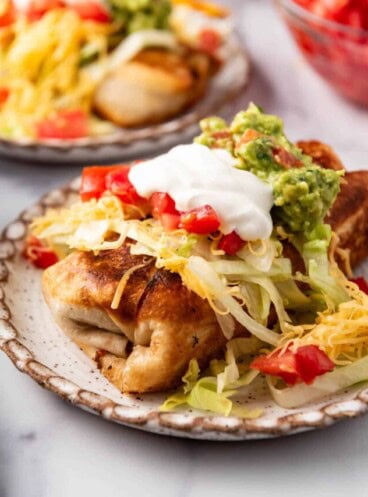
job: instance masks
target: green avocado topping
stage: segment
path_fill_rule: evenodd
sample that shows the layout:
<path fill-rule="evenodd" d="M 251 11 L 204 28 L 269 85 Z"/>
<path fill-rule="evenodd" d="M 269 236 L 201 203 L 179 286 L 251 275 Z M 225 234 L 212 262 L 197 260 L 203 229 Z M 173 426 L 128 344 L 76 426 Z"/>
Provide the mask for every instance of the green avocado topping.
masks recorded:
<path fill-rule="evenodd" d="M 247 110 L 239 112 L 229 126 L 222 118 L 212 117 L 203 120 L 200 124 L 202 133 L 194 141 L 212 148 L 222 148 L 228 150 L 237 160 L 237 167 L 248 171 L 256 175 L 262 180 L 273 186 L 274 206 L 271 212 L 275 226 L 281 226 L 291 233 L 307 233 L 323 222 L 324 217 L 336 198 L 340 188 L 340 178 L 342 173 L 322 168 L 316 164 L 296 146 L 287 139 L 284 132 L 282 120 L 276 116 L 264 114 L 262 110 L 254 104 L 250 104 Z"/>
<path fill-rule="evenodd" d="M 283 172 L 275 177 L 273 183 L 274 204 L 272 215 L 277 224 L 280 224 L 286 227 L 292 232 L 309 232 L 322 222 L 328 210 L 333 203 L 339 191 L 339 176 L 334 170 L 324 169 L 313 164 L 312 166 L 292 169 Z"/>

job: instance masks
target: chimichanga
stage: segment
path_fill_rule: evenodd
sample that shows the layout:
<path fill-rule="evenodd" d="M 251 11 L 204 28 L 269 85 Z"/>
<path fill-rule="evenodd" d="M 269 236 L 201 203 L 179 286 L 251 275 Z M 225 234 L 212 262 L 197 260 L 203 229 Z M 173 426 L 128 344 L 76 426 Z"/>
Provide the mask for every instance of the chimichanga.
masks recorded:
<path fill-rule="evenodd" d="M 91 358 L 96 360 L 103 373 L 123 392 L 150 392 L 166 390 L 175 386 L 183 375 L 190 359 L 196 358 L 201 366 L 206 365 L 210 359 L 220 354 L 226 342 L 214 312 L 208 303 L 183 285 L 178 275 L 162 269 L 155 269 L 154 259 L 147 256 L 131 255 L 127 241 L 120 249 L 103 251 L 96 255 L 91 252 L 74 252 L 65 259 L 45 271 L 43 278 L 43 289 L 46 300 L 59 325 Z M 354 266 L 368 254 L 368 172 L 346 173 L 341 192 L 327 217 L 340 240 L 340 247 L 350 250 L 351 261 Z M 325 168 L 341 169 L 342 165 L 328 146 L 314 142 L 303 142 L 300 146 Z M 112 311 L 111 304 L 120 281 L 125 273 L 134 270 L 124 289 L 118 309 Z M 236 335 L 247 335 L 247 331 L 238 324 Z M 287 254 L 294 262 L 298 263 L 293 252 Z"/>
<path fill-rule="evenodd" d="M 46 300 L 59 325 L 74 341 L 94 359 L 99 361 L 103 372 L 112 376 L 112 380 L 123 392 L 138 392 L 161 391 L 175 386 L 185 370 L 190 359 L 195 357 L 202 366 L 222 350 L 226 341 L 214 313 L 208 303 L 182 285 L 179 275 L 160 269 L 156 269 L 152 258 L 130 255 L 130 245 L 126 244 L 119 249 L 104 251 L 95 256 L 88 252 L 75 252 L 57 264 L 47 269 L 43 276 L 43 289 Z M 117 310 L 112 312 L 111 304 L 118 285 L 125 272 L 141 264 L 129 278 Z"/>

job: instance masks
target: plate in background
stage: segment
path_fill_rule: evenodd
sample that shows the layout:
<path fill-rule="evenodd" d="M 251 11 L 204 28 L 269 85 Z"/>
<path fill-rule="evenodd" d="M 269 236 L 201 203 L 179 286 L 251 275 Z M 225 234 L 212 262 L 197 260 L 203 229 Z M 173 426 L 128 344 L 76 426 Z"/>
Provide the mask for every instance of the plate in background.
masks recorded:
<path fill-rule="evenodd" d="M 85 164 L 123 161 L 135 157 L 144 157 L 162 150 L 166 150 L 178 143 L 189 142 L 198 131 L 198 121 L 205 117 L 216 114 L 224 116 L 231 116 L 239 109 L 250 75 L 250 62 L 247 54 L 238 40 L 234 40 L 234 44 L 231 55 L 219 71 L 211 80 L 205 95 L 186 112 L 164 123 L 137 129 L 121 129 L 112 134 L 96 137 L 90 137 L 74 140 L 49 140 L 41 142 L 26 138 L 14 140 L 0 139 L 0 155 L 7 158 L 29 162 L 56 163 L 72 163 Z"/>

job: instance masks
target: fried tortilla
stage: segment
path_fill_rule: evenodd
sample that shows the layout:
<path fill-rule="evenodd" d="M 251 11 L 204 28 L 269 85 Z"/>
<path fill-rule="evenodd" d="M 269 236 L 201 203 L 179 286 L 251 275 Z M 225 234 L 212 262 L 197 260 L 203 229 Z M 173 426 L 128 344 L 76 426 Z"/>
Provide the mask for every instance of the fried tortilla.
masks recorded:
<path fill-rule="evenodd" d="M 103 374 L 123 392 L 153 392 L 166 390 L 175 387 L 179 382 L 191 359 L 196 357 L 201 367 L 206 366 L 211 358 L 218 356 L 223 352 L 226 340 L 210 305 L 183 285 L 179 276 L 162 269 L 156 269 L 154 258 L 130 255 L 129 242 L 117 250 L 102 251 L 97 256 L 90 252 L 74 252 L 65 259 L 46 270 L 43 277 L 43 289 L 46 300 L 58 324 L 92 359 L 96 360 Z M 326 219 L 338 235 L 340 248 L 349 250 L 353 267 L 368 255 L 368 171 L 346 173 L 341 192 Z M 325 168 L 342 169 L 343 165 L 328 146 L 316 142 L 302 142 L 299 146 Z M 112 311 L 111 304 L 120 281 L 128 269 L 133 271 L 124 289 L 118 309 Z M 291 246 L 285 246 L 285 255 L 291 258 L 295 269 L 303 262 Z M 236 330 L 236 335 L 247 334 L 246 330 L 240 328 Z"/>
<path fill-rule="evenodd" d="M 337 235 L 339 239 L 339 247 L 349 251 L 351 267 L 355 267 L 368 256 L 368 171 L 356 171 L 354 172 L 346 172 L 341 186 L 341 190 L 332 208 L 325 219 L 326 223 L 330 224 L 333 230 Z M 329 146 L 317 141 L 301 141 L 296 144 L 302 151 L 313 158 L 314 162 L 323 167 L 336 170 L 344 170 L 344 166 L 340 160 Z"/>
<path fill-rule="evenodd" d="M 206 365 L 209 359 L 218 355 L 223 349 L 226 342 L 215 315 L 208 303 L 182 285 L 179 275 L 155 267 L 153 259 L 130 255 L 130 246 L 126 244 L 119 249 L 101 252 L 96 256 L 88 252 L 74 252 L 65 259 L 44 271 L 43 289 L 46 300 L 60 327 L 83 349 L 94 359 L 98 360 L 102 370 L 116 386 L 124 392 L 149 392 L 166 390 L 175 386 L 187 368 L 190 359 L 196 358 L 201 366 Z M 131 276 L 125 288 L 117 311 L 112 311 L 111 304 L 119 282 L 127 270 L 142 264 Z"/>
<path fill-rule="evenodd" d="M 204 54 L 192 52 L 182 55 L 158 49 L 146 49 L 138 54 L 134 59 L 121 65 L 117 70 L 107 76 L 97 88 L 94 99 L 94 105 L 99 114 L 118 125 L 125 127 L 134 127 L 161 122 L 181 112 L 203 95 L 206 89 L 210 74 L 211 65 L 209 57 Z"/>

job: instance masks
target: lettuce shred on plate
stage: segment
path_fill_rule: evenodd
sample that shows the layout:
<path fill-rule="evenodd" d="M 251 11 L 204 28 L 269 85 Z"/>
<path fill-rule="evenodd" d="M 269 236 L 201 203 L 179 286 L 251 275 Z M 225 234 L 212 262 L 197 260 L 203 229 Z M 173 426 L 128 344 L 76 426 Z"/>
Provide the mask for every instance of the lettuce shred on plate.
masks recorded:
<path fill-rule="evenodd" d="M 202 133 L 194 141 L 214 149 L 225 149 L 233 155 L 234 167 L 250 172 L 271 186 L 274 200 L 271 212 L 273 227 L 271 236 L 267 239 L 242 242 L 235 254 L 221 248 L 222 233 L 203 234 L 191 233 L 182 227 L 166 230 L 160 220 L 133 209 L 108 192 L 99 198 L 77 203 L 60 211 L 50 211 L 32 224 L 32 233 L 63 257 L 72 250 L 90 250 L 96 252 L 121 246 L 127 238 L 135 241 L 130 252 L 156 257 L 156 266 L 180 274 L 183 284 L 210 304 L 228 341 L 222 358 L 214 359 L 203 369 L 193 358 L 182 380 L 182 386 L 165 401 L 160 409 L 167 411 L 187 406 L 227 416 L 234 415 L 250 419 L 261 415 L 261 409 L 239 408 L 237 400 L 254 381 L 261 381 L 260 372 L 266 373 L 268 386 L 275 401 L 283 407 L 295 407 L 368 379 L 368 296 L 342 273 L 334 259 L 333 232 L 323 219 L 339 193 L 341 172 L 321 168 L 286 138 L 281 119 L 265 114 L 252 103 L 248 109 L 237 114 L 230 125 L 216 116 L 201 121 Z M 249 336 L 239 336 L 234 333 L 237 322 L 249 331 Z M 295 270 L 293 257 L 299 260 L 304 270 Z M 295 255 L 290 259 L 290 249 Z"/>

